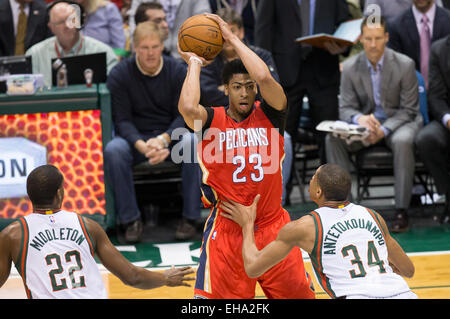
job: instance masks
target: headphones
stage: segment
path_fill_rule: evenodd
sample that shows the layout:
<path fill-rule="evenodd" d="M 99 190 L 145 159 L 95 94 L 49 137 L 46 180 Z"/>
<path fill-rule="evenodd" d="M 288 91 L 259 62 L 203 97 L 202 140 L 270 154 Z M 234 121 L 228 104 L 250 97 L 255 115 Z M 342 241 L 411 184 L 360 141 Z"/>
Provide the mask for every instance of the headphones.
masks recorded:
<path fill-rule="evenodd" d="M 75 6 L 75 14 L 78 14 L 79 24 L 79 26 L 75 26 L 78 31 L 79 31 L 84 27 L 85 17 L 86 19 L 86 14 L 84 9 L 83 6 L 76 2 L 71 0 L 57 0 L 48 4 L 46 9 L 47 13 L 48 19 L 50 19 L 50 12 L 51 10 L 56 4 L 61 3 L 66 3 L 70 5 Z"/>

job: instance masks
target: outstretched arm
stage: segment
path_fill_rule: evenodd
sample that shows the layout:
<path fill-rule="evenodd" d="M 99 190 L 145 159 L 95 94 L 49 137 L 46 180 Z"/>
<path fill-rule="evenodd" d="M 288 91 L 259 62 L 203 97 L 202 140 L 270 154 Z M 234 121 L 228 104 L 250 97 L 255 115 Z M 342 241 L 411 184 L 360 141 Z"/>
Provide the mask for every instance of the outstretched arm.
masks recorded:
<path fill-rule="evenodd" d="M 84 218 L 88 230 L 95 243 L 96 252 L 100 260 L 105 267 L 127 285 L 141 289 L 151 289 L 166 285 L 169 286 L 191 286 L 185 281 L 191 281 L 195 278 L 185 276 L 195 272 L 189 267 L 167 269 L 164 273 L 151 271 L 133 265 L 113 246 L 105 232 L 98 223 L 88 218 Z"/>
<path fill-rule="evenodd" d="M 291 222 L 285 225 L 280 231 L 276 239 L 267 245 L 260 251 L 256 246 L 254 236 L 254 222 L 256 214 L 256 207 L 259 200 L 258 194 L 251 206 L 245 206 L 237 203 L 231 200 L 221 202 L 222 216 L 234 221 L 242 227 L 243 241 L 242 253 L 243 257 L 245 270 L 248 276 L 252 278 L 259 277 L 286 257 L 294 246 L 299 246 L 300 242 L 296 239 L 304 235 L 302 229 L 302 223 L 295 222 Z"/>
<path fill-rule="evenodd" d="M 246 45 L 234 34 L 232 33 L 230 28 L 226 22 L 218 16 L 214 14 L 205 14 L 208 18 L 212 19 L 218 23 L 222 33 L 223 38 L 233 47 L 245 66 L 251 78 L 256 81 L 260 89 L 260 92 L 263 98 L 269 105 L 277 110 L 284 110 L 287 104 L 287 100 L 282 87 L 272 76 L 268 67 L 262 59 Z"/>

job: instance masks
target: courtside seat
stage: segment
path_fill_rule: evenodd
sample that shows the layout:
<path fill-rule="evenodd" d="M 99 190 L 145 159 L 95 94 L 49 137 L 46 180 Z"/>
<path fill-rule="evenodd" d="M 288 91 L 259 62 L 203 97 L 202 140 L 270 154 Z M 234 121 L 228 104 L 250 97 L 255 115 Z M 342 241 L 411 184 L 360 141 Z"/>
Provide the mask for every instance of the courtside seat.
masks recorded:
<path fill-rule="evenodd" d="M 160 212 L 170 212 L 179 213 L 182 208 L 182 188 L 181 165 L 169 161 L 165 161 L 155 165 L 145 162 L 138 164 L 133 167 L 133 176 L 136 193 L 139 205 L 142 210 L 143 220 L 147 225 L 157 226 Z"/>

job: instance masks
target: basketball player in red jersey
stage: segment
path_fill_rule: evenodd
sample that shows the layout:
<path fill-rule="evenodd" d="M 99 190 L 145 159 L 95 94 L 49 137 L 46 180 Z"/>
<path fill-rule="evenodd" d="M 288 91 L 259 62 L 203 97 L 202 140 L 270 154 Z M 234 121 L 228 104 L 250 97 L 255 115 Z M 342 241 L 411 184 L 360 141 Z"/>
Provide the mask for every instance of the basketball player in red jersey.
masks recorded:
<path fill-rule="evenodd" d="M 300 249 L 294 250 L 279 264 L 260 277 L 251 279 L 245 273 L 242 256 L 242 233 L 239 225 L 221 216 L 220 202 L 226 198 L 249 206 L 257 194 L 261 194 L 255 224 L 255 239 L 258 247 L 262 248 L 275 238 L 279 230 L 290 221 L 289 214 L 281 207 L 282 186 L 281 164 L 284 158 L 284 144 L 283 135 L 286 113 L 286 97 L 280 84 L 273 79 L 267 66 L 260 58 L 234 35 L 227 24 L 217 15 L 205 14 L 219 24 L 224 40 L 234 48 L 240 58 L 225 65 L 223 75 L 225 94 L 229 96 L 229 106 L 212 108 L 200 105 L 200 73 L 202 65 L 207 65 L 207 61 L 191 52 L 184 52 L 178 49 L 181 56 L 188 65 L 188 70 L 179 101 L 179 110 L 188 126 L 195 131 L 204 133 L 197 149 L 200 166 L 203 171 L 203 202 L 212 207 L 211 212 L 205 225 L 200 259 L 195 288 L 195 298 L 243 298 L 247 299 L 254 298 L 257 281 L 268 298 L 314 298 L 311 281 L 305 271 Z M 263 99 L 261 103 L 255 101 L 258 86 Z"/>

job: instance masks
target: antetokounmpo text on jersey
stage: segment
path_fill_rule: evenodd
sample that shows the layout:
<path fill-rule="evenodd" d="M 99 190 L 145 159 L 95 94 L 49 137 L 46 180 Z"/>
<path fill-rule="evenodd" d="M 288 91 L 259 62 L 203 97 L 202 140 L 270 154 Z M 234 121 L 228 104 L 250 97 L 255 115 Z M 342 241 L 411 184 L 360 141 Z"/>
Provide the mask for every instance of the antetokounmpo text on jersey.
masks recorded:
<path fill-rule="evenodd" d="M 385 243 L 383 234 L 376 223 L 368 220 L 362 219 L 352 219 L 334 224 L 330 229 L 324 236 L 323 251 L 324 254 L 336 254 L 336 244 L 340 236 L 345 232 L 355 229 L 364 229 L 371 233 L 376 241 L 377 240 L 379 245 L 384 245 Z"/>

